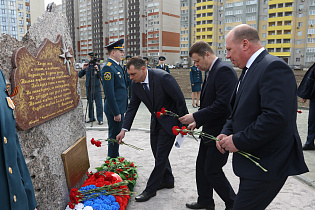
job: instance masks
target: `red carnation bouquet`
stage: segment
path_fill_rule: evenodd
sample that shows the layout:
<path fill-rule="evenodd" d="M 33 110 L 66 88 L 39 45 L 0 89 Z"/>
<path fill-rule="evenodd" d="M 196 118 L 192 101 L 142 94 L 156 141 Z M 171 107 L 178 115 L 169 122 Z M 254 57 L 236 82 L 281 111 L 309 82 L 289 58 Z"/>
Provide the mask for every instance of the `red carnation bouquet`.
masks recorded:
<path fill-rule="evenodd" d="M 204 132 L 200 131 L 188 130 L 184 125 L 181 129 L 177 126 L 174 126 L 172 130 L 173 130 L 173 134 L 177 136 L 180 132 L 183 136 L 184 135 L 190 134 L 191 135 L 197 140 L 195 136 L 193 135 L 197 135 L 205 137 L 211 140 L 217 141 L 221 141 L 220 140 L 213 136 Z M 263 170 L 265 172 L 267 172 L 268 171 L 264 168 L 256 161 L 254 159 L 260 160 L 261 159 L 249 153 L 242 151 L 238 151 L 237 153 L 243 156 L 251 161 L 257 166 Z M 205 143 L 207 143 L 206 141 Z"/>

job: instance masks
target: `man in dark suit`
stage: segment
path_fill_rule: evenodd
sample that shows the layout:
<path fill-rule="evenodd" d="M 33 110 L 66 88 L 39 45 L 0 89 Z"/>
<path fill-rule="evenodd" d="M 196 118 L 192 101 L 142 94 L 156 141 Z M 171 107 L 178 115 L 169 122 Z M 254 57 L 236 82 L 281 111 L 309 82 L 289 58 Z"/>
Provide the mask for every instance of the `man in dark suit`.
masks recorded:
<path fill-rule="evenodd" d="M 127 91 L 126 84 L 126 79 L 124 75 L 123 70 L 119 63 L 122 59 L 124 54 L 123 45 L 124 39 L 121 39 L 106 46 L 108 51 L 109 57 L 102 70 L 101 73 L 103 80 L 103 87 L 106 98 L 104 105 L 104 111 L 107 118 L 108 124 L 108 138 L 115 139 L 117 135 L 120 131 L 122 127 L 122 123 L 124 118 L 124 113 L 126 112 L 128 101 Z M 108 157 L 115 158 L 119 156 L 119 144 L 108 142 Z"/>
<path fill-rule="evenodd" d="M 202 71 L 206 71 L 209 70 L 201 91 L 200 104 L 200 109 L 196 112 L 192 114 L 188 114 L 178 119 L 184 124 L 189 124 L 188 129 L 192 130 L 201 126 L 203 126 L 202 131 L 213 136 L 217 136 L 222 129 L 230 113 L 229 101 L 237 81 L 237 77 L 235 71 L 226 63 L 221 61 L 214 53 L 209 44 L 203 41 L 197 41 L 190 49 L 189 55 L 192 59 L 196 67 Z M 215 206 L 213 196 L 213 191 L 214 189 L 225 203 L 226 209 L 232 209 L 234 201 L 235 194 L 222 169 L 222 167 L 226 164 L 228 157 L 228 153 L 222 154 L 217 150 L 215 141 L 211 141 L 209 138 L 201 137 L 200 145 L 196 165 L 196 178 L 198 194 L 198 198 L 197 202 L 189 203 L 186 204 L 187 207 L 193 209 L 201 209 L 203 208 L 215 210 Z"/>
<path fill-rule="evenodd" d="M 130 130 L 134 118 L 141 102 L 145 104 L 151 114 L 150 141 L 153 154 L 155 158 L 155 166 L 150 176 L 145 190 L 134 199 L 139 202 L 147 201 L 152 197 L 156 195 L 157 190 L 165 188 L 174 188 L 174 178 L 169 160 L 169 155 L 175 140 L 175 136 L 172 131 L 173 126 L 179 126 L 180 124 L 177 118 L 165 115 L 159 118 L 158 119 L 156 113 L 164 107 L 165 109 L 176 113 L 180 116 L 184 116 L 188 112 L 183 94 L 179 86 L 174 77 L 164 71 L 157 69 L 147 69 L 145 62 L 141 57 L 133 57 L 127 64 L 127 70 L 133 82 L 132 96 L 129 104 L 127 110 L 123 124 L 123 128 L 120 133 L 116 138 L 117 140 L 122 141 L 125 135 L 125 132 Z"/>
<path fill-rule="evenodd" d="M 102 99 L 101 82 L 100 67 L 95 61 L 97 54 L 92 52 L 88 54 L 89 56 L 89 63 L 84 63 L 82 69 L 78 74 L 79 78 L 84 77 L 82 76 L 86 75 L 86 80 L 85 84 L 86 88 L 86 94 L 88 103 L 89 117 L 89 121 L 87 121 L 87 123 L 96 121 L 95 120 L 94 113 L 94 109 L 93 102 L 95 101 L 96 106 L 97 118 L 99 125 L 103 125 L 103 108 Z"/>
<path fill-rule="evenodd" d="M 166 64 L 165 63 L 166 58 L 164 56 L 160 56 L 159 59 L 159 64 L 155 67 L 158 69 L 162 69 L 169 73 L 170 73 L 170 71 L 168 65 Z"/>
<path fill-rule="evenodd" d="M 36 209 L 37 204 L 31 178 L 21 149 L 18 136 L 16 130 L 16 122 L 13 114 L 15 106 L 8 94 L 5 77 L 0 69 L 0 136 L 1 140 L 0 147 L 0 184 L 1 182 L 0 197 L 1 209 L 10 210 L 21 210 L 26 209 L 31 210 Z"/>
<path fill-rule="evenodd" d="M 264 209 L 268 206 L 282 188 L 288 176 L 292 175 L 296 175 L 307 172 L 308 170 L 303 157 L 301 141 L 297 129 L 296 121 L 297 107 L 297 87 L 295 77 L 289 66 L 280 58 L 270 55 L 262 46 L 260 42 L 257 30 L 247 25 L 243 24 L 236 27 L 230 31 L 226 38 L 226 47 L 227 53 L 226 58 L 230 59 L 236 67 L 243 69 L 243 72 L 231 98 L 232 112 L 223 129 L 218 137 L 221 141 L 217 143 L 217 148 L 224 154 L 226 151 L 233 152 L 233 169 L 236 175 L 240 177 L 240 181 L 239 190 L 235 199 L 233 209 L 253 209 L 257 210 Z M 250 161 L 237 153 L 238 150 L 247 152 L 260 158 L 259 163 L 269 171 L 265 172 Z"/>

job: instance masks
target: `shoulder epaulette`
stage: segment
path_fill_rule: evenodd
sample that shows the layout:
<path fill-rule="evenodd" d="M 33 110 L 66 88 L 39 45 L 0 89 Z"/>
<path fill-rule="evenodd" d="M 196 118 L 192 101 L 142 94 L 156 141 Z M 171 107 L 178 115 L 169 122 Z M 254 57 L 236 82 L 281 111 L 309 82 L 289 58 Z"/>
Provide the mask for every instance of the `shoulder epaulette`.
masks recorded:
<path fill-rule="evenodd" d="M 111 66 L 113 64 L 111 62 L 107 62 L 107 66 Z"/>
<path fill-rule="evenodd" d="M 168 66 L 168 64 L 165 64 L 165 66 Z"/>

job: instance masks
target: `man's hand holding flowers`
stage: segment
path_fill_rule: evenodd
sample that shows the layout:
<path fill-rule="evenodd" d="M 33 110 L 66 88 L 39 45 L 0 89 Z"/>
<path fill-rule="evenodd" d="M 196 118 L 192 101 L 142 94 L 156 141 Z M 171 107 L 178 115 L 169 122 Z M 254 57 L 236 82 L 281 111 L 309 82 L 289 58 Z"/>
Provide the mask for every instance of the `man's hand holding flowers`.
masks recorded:
<path fill-rule="evenodd" d="M 239 151 L 235 146 L 233 140 L 233 135 L 230 135 L 228 136 L 224 134 L 219 134 L 221 135 L 217 136 L 217 140 L 218 139 L 221 141 L 216 141 L 216 146 L 219 151 L 223 154 L 227 151 L 231 152 L 231 153 Z"/>
<path fill-rule="evenodd" d="M 193 115 L 194 114 L 187 114 L 179 118 L 179 121 L 183 124 L 189 124 L 194 122 L 195 121 Z"/>
<path fill-rule="evenodd" d="M 125 136 L 125 134 L 126 130 L 122 129 L 121 128 L 121 132 L 116 136 L 116 140 L 120 141 L 119 142 L 119 143 L 123 143 L 123 141 L 122 141 Z"/>
<path fill-rule="evenodd" d="M 196 127 L 197 126 L 195 121 L 191 123 L 190 123 L 187 128 L 189 130 L 194 130 Z"/>

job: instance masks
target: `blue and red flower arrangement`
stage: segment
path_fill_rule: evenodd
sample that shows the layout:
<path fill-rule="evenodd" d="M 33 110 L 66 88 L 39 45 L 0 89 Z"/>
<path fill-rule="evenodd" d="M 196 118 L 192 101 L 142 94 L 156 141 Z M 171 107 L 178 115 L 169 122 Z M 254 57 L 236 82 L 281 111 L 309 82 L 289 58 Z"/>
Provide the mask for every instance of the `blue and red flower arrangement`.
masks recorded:
<path fill-rule="evenodd" d="M 88 179 L 86 179 L 80 189 L 75 188 L 71 189 L 70 196 L 69 194 L 70 200 L 69 204 L 66 209 L 92 210 L 124 210 L 127 206 L 130 196 L 133 192 L 132 191 L 136 183 L 136 179 L 138 178 L 137 171 L 137 166 L 132 162 L 127 160 L 123 157 L 118 157 L 116 158 L 112 158 L 105 160 L 101 166 L 96 168 L 97 173 L 87 172 Z M 97 147 L 101 147 L 102 142 L 98 140 L 96 141 L 92 137 L 91 143 Z M 136 149 L 141 149 L 131 145 L 127 145 Z"/>

